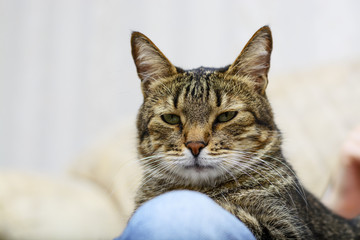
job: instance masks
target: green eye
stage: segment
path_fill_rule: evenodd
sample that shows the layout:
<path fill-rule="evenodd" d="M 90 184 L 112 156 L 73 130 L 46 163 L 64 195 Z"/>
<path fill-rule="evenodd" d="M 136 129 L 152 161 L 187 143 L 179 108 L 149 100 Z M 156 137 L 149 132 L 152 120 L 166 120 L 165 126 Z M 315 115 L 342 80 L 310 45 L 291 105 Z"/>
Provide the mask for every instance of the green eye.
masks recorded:
<path fill-rule="evenodd" d="M 173 125 L 179 124 L 181 121 L 180 122 L 180 117 L 178 115 L 172 114 L 165 114 L 161 116 L 162 120 L 167 123 Z"/>
<path fill-rule="evenodd" d="M 217 122 L 221 123 L 229 121 L 234 118 L 237 114 L 237 112 L 235 111 L 228 111 L 230 112 L 225 112 L 219 115 L 218 116 L 216 119 Z"/>

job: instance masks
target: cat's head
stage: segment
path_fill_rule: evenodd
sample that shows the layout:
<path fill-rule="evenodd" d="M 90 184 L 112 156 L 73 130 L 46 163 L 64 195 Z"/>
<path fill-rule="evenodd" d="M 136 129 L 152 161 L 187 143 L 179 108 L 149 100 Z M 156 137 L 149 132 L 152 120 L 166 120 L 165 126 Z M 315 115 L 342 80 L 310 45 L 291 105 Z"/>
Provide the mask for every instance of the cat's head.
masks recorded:
<path fill-rule="evenodd" d="M 131 39 L 132 53 L 141 82 L 144 102 L 139 111 L 137 123 L 139 143 L 138 150 L 147 176 L 179 181 L 184 185 L 200 185 L 209 184 L 243 174 L 250 174 L 251 169 L 280 142 L 280 137 L 273 120 L 272 112 L 265 93 L 272 49 L 272 40 L 270 28 L 266 26 L 257 31 L 249 41 L 232 65 L 219 69 L 201 67 L 193 70 L 184 70 L 173 65 L 157 47 L 153 44 L 149 38 L 138 32 L 134 32 Z"/>

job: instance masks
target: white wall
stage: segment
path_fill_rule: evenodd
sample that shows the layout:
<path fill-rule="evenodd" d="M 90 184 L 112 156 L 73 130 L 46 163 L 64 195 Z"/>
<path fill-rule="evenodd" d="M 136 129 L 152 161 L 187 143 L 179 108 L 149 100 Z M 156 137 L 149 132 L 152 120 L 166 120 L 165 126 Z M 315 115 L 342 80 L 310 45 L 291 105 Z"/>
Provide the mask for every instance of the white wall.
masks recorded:
<path fill-rule="evenodd" d="M 232 62 L 250 37 L 259 27 L 269 23 L 273 31 L 274 45 L 271 75 L 311 68 L 328 63 L 360 57 L 360 2 L 355 0 L 335 1 L 311 1 L 266 0 L 248 1 L 230 0 L 226 1 L 194 0 L 169 1 L 61 0 L 0 0 L 0 167 L 13 167 L 54 172 L 62 171 L 87 146 L 96 140 L 101 133 L 123 119 L 134 116 L 141 102 L 139 83 L 131 57 L 129 39 L 132 30 L 142 31 L 153 40 L 175 65 L 186 68 L 194 68 L 200 66 L 223 66 Z"/>

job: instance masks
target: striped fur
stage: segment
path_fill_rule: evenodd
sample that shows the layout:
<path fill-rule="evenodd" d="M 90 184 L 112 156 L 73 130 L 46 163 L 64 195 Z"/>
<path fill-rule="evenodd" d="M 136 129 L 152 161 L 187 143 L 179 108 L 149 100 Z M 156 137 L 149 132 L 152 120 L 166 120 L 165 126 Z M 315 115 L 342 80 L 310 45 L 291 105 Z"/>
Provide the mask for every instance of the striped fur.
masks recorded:
<path fill-rule="evenodd" d="M 256 32 L 234 63 L 227 67 L 218 69 L 202 67 L 186 71 L 173 65 L 147 37 L 137 32 L 132 35 L 132 53 L 142 85 L 145 100 L 139 111 L 137 123 L 138 131 L 138 150 L 144 174 L 143 181 L 136 198 L 137 206 L 152 198 L 165 192 L 177 189 L 188 189 L 205 193 L 227 210 L 243 221 L 258 239 L 359 239 L 359 220 L 348 221 L 331 213 L 312 195 L 303 189 L 290 165 L 285 160 L 281 151 L 281 134 L 274 122 L 273 114 L 265 92 L 272 48 L 271 30 L 265 26 Z M 197 156 L 193 155 L 190 148 L 186 147 L 189 142 L 198 142 L 204 145 Z M 167 114 L 174 114 L 180 117 L 179 124 L 169 124 L 162 117 Z M 235 118 L 221 123 L 218 119 L 220 115 L 227 112 L 236 112 Z"/>

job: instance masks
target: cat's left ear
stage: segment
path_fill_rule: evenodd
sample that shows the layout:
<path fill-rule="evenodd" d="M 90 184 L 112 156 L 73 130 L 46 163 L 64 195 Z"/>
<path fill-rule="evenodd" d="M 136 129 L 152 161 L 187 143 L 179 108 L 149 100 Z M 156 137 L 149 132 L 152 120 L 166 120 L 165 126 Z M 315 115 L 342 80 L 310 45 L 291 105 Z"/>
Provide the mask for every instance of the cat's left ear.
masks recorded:
<path fill-rule="evenodd" d="M 248 42 L 240 54 L 235 61 L 229 68 L 226 73 L 226 75 L 247 76 L 256 89 L 260 94 L 264 94 L 268 81 L 267 77 L 270 65 L 270 59 L 272 48 L 272 37 L 270 28 L 268 26 L 264 26 L 257 31 Z"/>
<path fill-rule="evenodd" d="M 177 69 L 165 56 L 156 46 L 152 41 L 140 32 L 133 32 L 131 38 L 131 42 L 132 54 L 137 70 L 138 75 L 142 82 L 143 93 L 145 96 L 152 82 L 160 80 L 171 76 L 177 74 Z"/>

